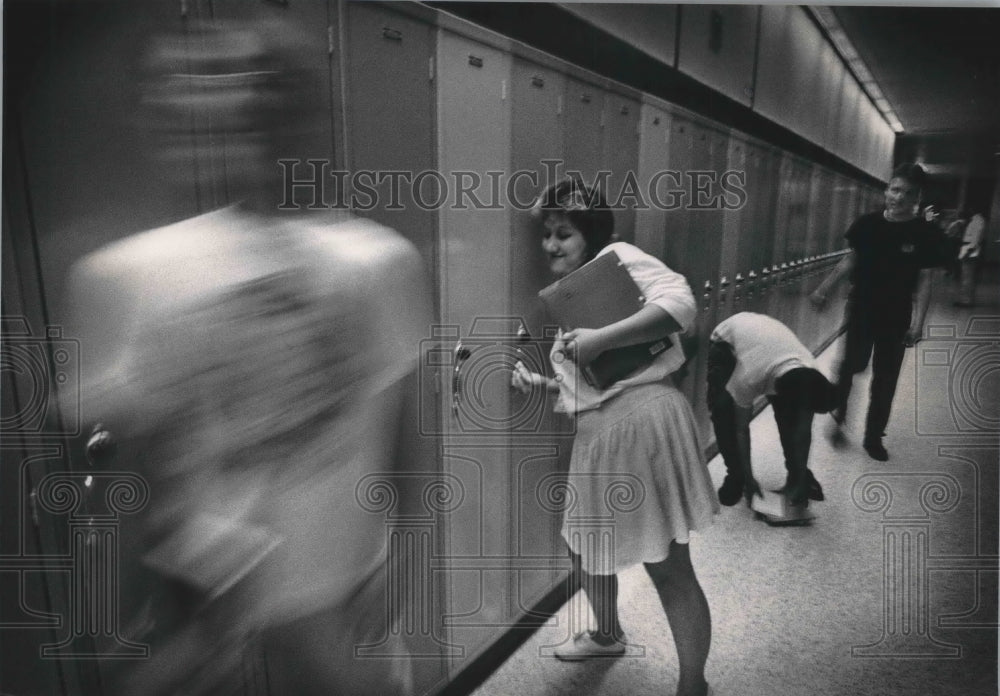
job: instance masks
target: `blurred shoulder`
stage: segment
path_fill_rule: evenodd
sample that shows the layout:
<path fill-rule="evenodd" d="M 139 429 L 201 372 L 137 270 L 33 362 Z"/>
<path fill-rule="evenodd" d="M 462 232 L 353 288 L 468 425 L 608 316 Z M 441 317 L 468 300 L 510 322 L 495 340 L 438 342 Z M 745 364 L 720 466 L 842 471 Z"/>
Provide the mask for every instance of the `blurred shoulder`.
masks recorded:
<path fill-rule="evenodd" d="M 182 276 L 178 269 L 194 269 L 200 261 L 215 258 L 232 231 L 223 210 L 217 210 L 163 226 L 136 233 L 101 247 L 83 256 L 74 263 L 70 271 L 71 287 L 77 290 L 98 284 L 110 287 L 118 286 L 119 291 L 140 293 L 141 289 L 161 281 Z"/>
<path fill-rule="evenodd" d="M 301 224 L 316 252 L 328 257 L 330 261 L 370 268 L 374 270 L 418 263 L 421 258 L 415 245 L 394 229 L 370 219 L 362 218 L 341 211 L 337 214 L 319 216 L 302 220 Z"/>

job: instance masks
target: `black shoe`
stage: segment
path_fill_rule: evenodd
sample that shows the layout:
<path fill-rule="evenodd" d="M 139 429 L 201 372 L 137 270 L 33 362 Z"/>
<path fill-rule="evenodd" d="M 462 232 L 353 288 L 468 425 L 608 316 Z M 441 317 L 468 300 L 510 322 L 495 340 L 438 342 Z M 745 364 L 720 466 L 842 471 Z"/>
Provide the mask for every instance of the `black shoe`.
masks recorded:
<path fill-rule="evenodd" d="M 882 443 L 880 438 L 874 438 L 870 439 L 866 438 L 863 442 L 863 447 L 869 456 L 876 461 L 884 462 L 889 460 L 889 455 Z"/>
<path fill-rule="evenodd" d="M 722 485 L 718 490 L 718 497 L 721 504 L 725 506 L 732 506 L 739 502 L 743 496 L 744 490 L 744 481 L 733 476 L 727 473 Z"/>
<path fill-rule="evenodd" d="M 810 471 L 810 478 L 808 494 L 808 499 L 819 502 L 825 500 L 825 496 L 822 488 L 818 481 L 814 478 Z"/>
<path fill-rule="evenodd" d="M 791 505 L 796 506 L 805 504 L 809 501 L 822 501 L 826 499 L 821 486 L 810 473 L 807 481 L 796 485 L 787 485 L 778 492 L 785 494 Z"/>
<path fill-rule="evenodd" d="M 826 434 L 829 442 L 834 449 L 841 449 L 847 446 L 848 440 L 843 428 L 842 423 L 834 417 L 833 423 L 831 423 L 827 429 Z"/>

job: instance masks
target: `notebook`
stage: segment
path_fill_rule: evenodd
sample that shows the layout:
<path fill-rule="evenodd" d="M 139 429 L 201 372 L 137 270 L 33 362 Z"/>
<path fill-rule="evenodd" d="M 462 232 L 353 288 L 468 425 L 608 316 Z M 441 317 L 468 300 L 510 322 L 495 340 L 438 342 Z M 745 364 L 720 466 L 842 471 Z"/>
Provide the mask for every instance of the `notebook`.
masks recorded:
<path fill-rule="evenodd" d="M 758 495 L 753 496 L 750 506 L 753 511 L 768 524 L 775 525 L 807 524 L 816 517 L 809 509 L 806 503 L 799 505 L 792 505 L 781 491 L 763 491 Z"/>
<path fill-rule="evenodd" d="M 601 328 L 632 315 L 644 306 L 644 297 L 616 253 L 610 252 L 600 256 L 540 291 L 539 295 L 552 317 L 563 330 L 582 328 Z M 601 390 L 647 366 L 655 357 L 673 345 L 669 338 L 665 337 L 656 341 L 623 347 L 602 353 L 588 365 L 582 367 L 583 376 L 591 386 Z"/>

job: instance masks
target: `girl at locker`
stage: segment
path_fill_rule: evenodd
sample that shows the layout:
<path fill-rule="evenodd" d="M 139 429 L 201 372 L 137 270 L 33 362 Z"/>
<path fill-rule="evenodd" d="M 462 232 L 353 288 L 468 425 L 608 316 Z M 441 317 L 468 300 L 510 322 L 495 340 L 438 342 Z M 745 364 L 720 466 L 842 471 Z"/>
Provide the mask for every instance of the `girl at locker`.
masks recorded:
<path fill-rule="evenodd" d="M 627 646 L 617 612 L 618 571 L 641 562 L 653 580 L 673 634 L 679 657 L 678 696 L 702 696 L 709 691 L 703 674 L 712 636 L 709 607 L 688 555 L 689 532 L 710 525 L 718 507 L 688 401 L 666 378 L 685 362 L 679 336 L 695 320 L 696 304 L 685 278 L 631 244 L 613 241 L 614 218 L 601 192 L 585 185 L 579 178 L 567 178 L 543 191 L 532 210 L 542 229 L 542 246 L 553 274 L 562 278 L 602 254 L 615 251 L 646 299 L 642 309 L 626 319 L 599 329 L 574 329 L 557 337 L 550 355 L 555 379 L 531 372 L 518 362 L 512 377 L 512 386 L 524 392 L 543 387 L 559 394 L 556 407 L 577 419 L 569 476 L 570 498 L 576 501 L 565 510 L 562 534 L 570 549 L 574 567 L 597 618 L 597 630 L 577 634 L 570 643 L 556 650 L 556 657 L 568 661 L 625 655 Z M 667 337 L 672 337 L 672 346 L 645 367 L 600 391 L 579 378 L 578 368 L 606 350 Z M 614 505 L 613 493 L 622 482 L 632 484 L 630 504 Z M 608 516 L 614 519 L 596 532 L 580 523 Z"/>

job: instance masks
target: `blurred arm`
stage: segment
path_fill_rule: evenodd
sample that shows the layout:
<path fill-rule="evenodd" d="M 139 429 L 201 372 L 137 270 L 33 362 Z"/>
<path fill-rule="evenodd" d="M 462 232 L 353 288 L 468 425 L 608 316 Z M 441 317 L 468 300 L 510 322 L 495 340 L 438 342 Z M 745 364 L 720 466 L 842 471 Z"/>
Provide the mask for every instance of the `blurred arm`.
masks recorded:
<path fill-rule="evenodd" d="M 910 326 L 906 335 L 905 342 L 907 346 L 912 346 L 923 337 L 923 326 L 931 298 L 934 278 L 934 272 L 931 268 L 920 271 L 917 288 L 915 294 L 915 304 Z"/>
<path fill-rule="evenodd" d="M 845 277 L 851 273 L 856 263 L 856 257 L 853 250 L 840 260 L 833 270 L 816 289 L 810 297 L 811 301 L 816 305 L 822 307 L 826 302 L 829 294 L 840 282 Z"/>

